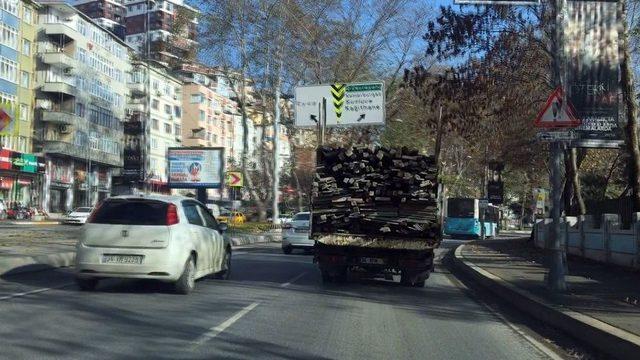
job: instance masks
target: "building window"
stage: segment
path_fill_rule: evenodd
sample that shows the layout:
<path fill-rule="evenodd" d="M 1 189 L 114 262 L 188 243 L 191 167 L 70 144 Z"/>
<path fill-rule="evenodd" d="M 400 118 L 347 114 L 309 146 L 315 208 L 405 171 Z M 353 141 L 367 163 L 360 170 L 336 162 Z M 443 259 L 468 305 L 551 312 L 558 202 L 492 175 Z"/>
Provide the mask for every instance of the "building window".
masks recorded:
<path fill-rule="evenodd" d="M 217 144 L 218 140 L 218 138 L 217 134 L 213 134 L 213 143 L 216 144 Z"/>
<path fill-rule="evenodd" d="M 200 121 L 205 121 L 205 112 L 202 110 L 201 109 L 199 113 L 200 115 Z"/>
<path fill-rule="evenodd" d="M 200 103 L 200 94 L 192 94 L 190 98 L 190 102 L 191 104 L 195 104 Z"/>
<path fill-rule="evenodd" d="M 85 109 L 84 104 L 80 103 L 76 103 L 75 109 L 75 113 L 77 116 L 84 117 L 85 115 Z"/>
<path fill-rule="evenodd" d="M 0 23 L 0 28 L 2 32 L 0 39 L 0 43 L 13 49 L 17 51 L 18 43 L 18 29 L 14 28 L 3 23 Z"/>
<path fill-rule="evenodd" d="M 164 123 L 165 133 L 170 134 L 171 134 L 172 130 L 171 124 L 167 123 Z"/>
<path fill-rule="evenodd" d="M 158 110 L 159 106 L 159 101 L 157 99 L 153 99 L 152 101 L 152 105 L 151 105 L 153 109 Z"/>
<path fill-rule="evenodd" d="M 181 118 L 181 107 L 180 107 L 176 105 L 175 107 L 174 105 L 174 114 L 176 118 Z"/>
<path fill-rule="evenodd" d="M 19 114 L 20 120 L 24 121 L 28 121 L 29 119 L 29 108 L 27 104 L 20 104 L 20 112 Z"/>
<path fill-rule="evenodd" d="M 21 71 L 21 74 L 20 85 L 25 88 L 30 88 L 30 75 L 29 73 L 25 71 Z"/>
<path fill-rule="evenodd" d="M 152 138 L 151 141 L 151 145 L 152 149 L 158 149 L 158 142 L 157 138 Z M 153 167 L 155 167 L 154 165 Z"/>
<path fill-rule="evenodd" d="M 152 119 L 152 129 L 157 130 L 159 130 L 159 123 L 158 119 Z"/>
<path fill-rule="evenodd" d="M 18 0 L 2 0 L 2 9 L 16 16 L 18 16 Z"/>
<path fill-rule="evenodd" d="M 17 84 L 17 75 L 18 63 L 10 60 L 1 56 L 0 57 L 0 78 Z"/>
<path fill-rule="evenodd" d="M 174 124 L 174 135 L 179 136 L 181 135 L 181 126 L 177 124 Z"/>
<path fill-rule="evenodd" d="M 165 104 L 164 106 L 164 110 L 167 115 L 172 115 L 172 110 L 171 105 Z"/>
<path fill-rule="evenodd" d="M 31 54 L 31 41 L 27 40 L 28 39 L 23 39 L 22 50 L 23 55 L 30 56 Z"/>
<path fill-rule="evenodd" d="M 159 88 L 159 84 L 157 80 L 153 80 L 152 84 L 152 88 L 155 90 L 158 90 Z"/>
<path fill-rule="evenodd" d="M 171 92 L 170 86 L 167 84 L 165 84 L 164 88 L 163 86 L 163 91 L 164 95 L 169 96 L 170 96 Z"/>
<path fill-rule="evenodd" d="M 31 24 L 32 22 L 32 9 L 28 7 L 25 6 L 24 8 L 23 17 L 23 21 L 28 24 Z"/>

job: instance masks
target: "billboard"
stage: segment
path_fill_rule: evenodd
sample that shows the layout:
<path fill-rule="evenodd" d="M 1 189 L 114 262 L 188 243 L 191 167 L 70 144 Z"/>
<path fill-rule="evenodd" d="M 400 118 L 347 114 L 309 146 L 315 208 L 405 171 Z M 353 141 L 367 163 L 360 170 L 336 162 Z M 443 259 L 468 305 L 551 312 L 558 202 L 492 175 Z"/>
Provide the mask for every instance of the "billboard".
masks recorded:
<path fill-rule="evenodd" d="M 383 82 L 364 82 L 362 83 L 338 83 L 325 85 L 301 86 L 295 88 L 295 126 L 300 127 L 315 127 L 321 118 L 323 98 L 326 102 L 326 127 L 364 125 L 385 125 L 385 91 Z"/>
<path fill-rule="evenodd" d="M 170 188 L 221 188 L 224 177 L 224 148 L 220 147 L 180 147 L 180 148 L 168 148 L 169 179 L 168 183 Z"/>
<path fill-rule="evenodd" d="M 624 141 L 624 122 L 619 115 L 619 72 L 618 25 L 616 7 L 616 2 L 592 1 L 594 2 L 570 1 L 566 3 L 568 16 L 564 34 L 565 38 L 565 53 L 567 61 L 567 97 L 575 108 L 577 118 L 581 120 L 581 125 L 575 129 L 577 139 L 572 141 L 572 145 L 579 147 L 619 147 Z"/>
<path fill-rule="evenodd" d="M 12 136 L 18 135 L 19 131 L 19 120 L 18 109 L 15 104 L 11 103 L 0 102 L 0 135 Z"/>

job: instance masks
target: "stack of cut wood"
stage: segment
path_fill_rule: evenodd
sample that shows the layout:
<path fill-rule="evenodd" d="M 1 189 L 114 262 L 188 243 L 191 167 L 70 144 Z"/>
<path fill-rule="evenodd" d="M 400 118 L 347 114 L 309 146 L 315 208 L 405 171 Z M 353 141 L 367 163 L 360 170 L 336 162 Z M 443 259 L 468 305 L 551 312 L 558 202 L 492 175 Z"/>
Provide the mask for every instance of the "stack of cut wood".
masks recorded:
<path fill-rule="evenodd" d="M 340 148 L 322 147 L 317 150 L 317 164 L 312 196 L 312 232 L 314 236 L 324 234 L 353 234 L 396 237 L 404 237 L 433 239 L 438 237 L 440 231 L 437 215 L 437 168 L 433 157 L 421 155 L 416 151 L 405 148 L 400 149 L 372 147 Z"/>

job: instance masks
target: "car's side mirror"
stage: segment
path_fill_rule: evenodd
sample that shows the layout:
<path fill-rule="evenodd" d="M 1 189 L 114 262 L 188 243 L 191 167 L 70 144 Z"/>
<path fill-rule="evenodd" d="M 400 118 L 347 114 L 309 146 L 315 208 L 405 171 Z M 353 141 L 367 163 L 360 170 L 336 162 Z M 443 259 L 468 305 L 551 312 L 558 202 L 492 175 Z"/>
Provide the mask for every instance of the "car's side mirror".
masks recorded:
<path fill-rule="evenodd" d="M 227 231 L 228 229 L 228 225 L 225 223 L 219 223 L 218 225 L 218 229 L 220 233 L 223 233 Z"/>

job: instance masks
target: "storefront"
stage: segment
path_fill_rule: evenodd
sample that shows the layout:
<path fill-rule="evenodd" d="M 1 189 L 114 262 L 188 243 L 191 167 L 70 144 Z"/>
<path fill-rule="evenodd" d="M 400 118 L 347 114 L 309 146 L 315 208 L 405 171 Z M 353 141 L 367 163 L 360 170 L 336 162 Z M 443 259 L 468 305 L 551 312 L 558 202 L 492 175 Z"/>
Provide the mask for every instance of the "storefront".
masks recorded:
<path fill-rule="evenodd" d="M 44 159 L 33 154 L 23 153 L 4 149 L 0 151 L 0 197 L 6 205 L 19 204 L 23 206 L 33 206 L 37 207 L 40 203 L 42 183 L 45 166 Z"/>
<path fill-rule="evenodd" d="M 73 164 L 69 159 L 49 158 L 47 161 L 47 170 L 45 184 L 44 188 L 46 193 L 45 208 L 49 213 L 62 213 L 71 210 L 74 199 L 73 185 L 74 181 L 73 174 Z"/>

